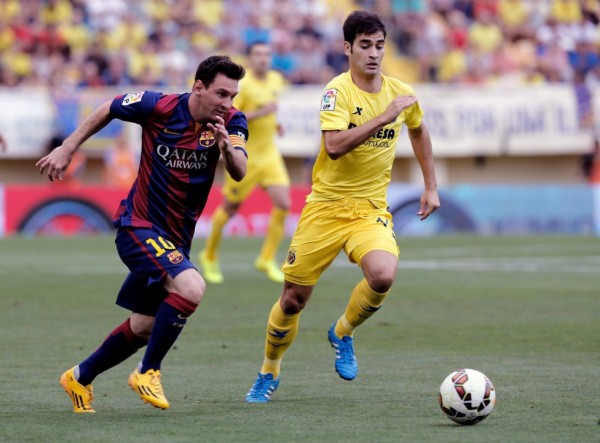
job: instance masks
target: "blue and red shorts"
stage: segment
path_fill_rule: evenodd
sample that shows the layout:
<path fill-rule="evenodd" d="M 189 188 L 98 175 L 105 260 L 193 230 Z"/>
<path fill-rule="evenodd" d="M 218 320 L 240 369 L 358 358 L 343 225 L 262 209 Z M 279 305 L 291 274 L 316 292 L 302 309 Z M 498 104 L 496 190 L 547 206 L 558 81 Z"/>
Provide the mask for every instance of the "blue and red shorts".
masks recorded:
<path fill-rule="evenodd" d="M 130 271 L 121 288 L 117 297 L 116 304 L 137 313 L 154 316 L 160 305 L 167 294 L 161 283 L 167 274 L 174 278 L 180 273 L 188 269 L 195 268 L 189 257 L 189 252 L 175 245 L 165 236 L 151 229 L 145 228 L 119 228 L 117 233 L 115 242 L 120 258 Z"/>

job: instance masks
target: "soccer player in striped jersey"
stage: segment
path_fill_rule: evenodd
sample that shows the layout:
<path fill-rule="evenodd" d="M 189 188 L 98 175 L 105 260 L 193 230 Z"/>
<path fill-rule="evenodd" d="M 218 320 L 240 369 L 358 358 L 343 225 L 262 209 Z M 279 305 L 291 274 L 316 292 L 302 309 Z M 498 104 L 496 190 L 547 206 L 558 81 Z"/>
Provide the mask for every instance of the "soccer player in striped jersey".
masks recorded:
<path fill-rule="evenodd" d="M 282 283 L 284 278 L 276 259 L 276 253 L 285 231 L 285 220 L 291 204 L 289 184 L 290 180 L 281 154 L 275 144 L 276 135 L 284 132 L 277 120 L 277 102 L 285 82 L 281 74 L 271 69 L 271 51 L 269 45 L 263 42 L 255 42 L 248 47 L 248 73 L 240 83 L 240 92 L 233 104 L 247 116 L 249 129 L 252 136 L 247 145 L 249 155 L 247 176 L 238 183 L 226 175 L 223 190 L 224 201 L 216 210 L 212 218 L 212 229 L 206 241 L 205 247 L 199 254 L 198 258 L 201 263 L 204 277 L 210 283 L 220 283 L 224 280 L 218 260 L 218 252 L 222 231 L 228 220 L 236 214 L 240 206 L 258 185 L 266 191 L 273 205 L 269 224 L 260 253 L 254 263 L 256 269 L 264 273 L 271 281 Z"/>
<path fill-rule="evenodd" d="M 150 91 L 122 95 L 101 105 L 58 147 L 37 162 L 36 166 L 51 180 L 61 179 L 74 154 L 81 144 L 115 118 L 139 124 L 142 128 L 142 150 L 138 174 L 126 199 L 122 201 L 115 217 L 116 245 L 120 257 L 130 271 L 117 296 L 117 304 L 131 311 L 129 317 L 109 334 L 99 348 L 83 361 L 62 374 L 60 382 L 72 401 L 76 413 L 94 412 L 92 382 L 96 376 L 128 358 L 140 348 L 148 345 L 139 364 L 129 377 L 128 384 L 145 402 L 164 410 L 170 406 L 161 385 L 161 363 L 204 295 L 206 284 L 190 260 L 189 254 L 196 223 L 205 205 L 213 181 L 218 160 L 222 157 L 227 171 L 234 180 L 240 180 L 245 176 L 247 159 L 245 144 L 248 134 L 246 116 L 231 105 L 238 92 L 238 83 L 245 73 L 244 68 L 224 56 L 211 56 L 198 65 L 191 93 L 165 95 Z"/>
<path fill-rule="evenodd" d="M 246 397 L 247 402 L 268 402 L 278 386 L 281 362 L 285 352 L 296 338 L 301 313 L 311 296 L 314 285 L 342 249 L 362 270 L 364 277 L 351 292 L 345 312 L 330 326 L 327 337 L 335 352 L 335 370 L 344 380 L 352 380 L 357 376 L 358 367 L 353 348 L 354 331 L 380 309 L 395 279 L 399 252 L 386 199 L 398 138 L 403 124 L 407 127 L 410 141 L 423 175 L 424 186 L 417 215 L 422 221 L 440 206 L 430 137 L 423 120 L 423 112 L 412 88 L 399 80 L 383 75 L 380 69 L 385 47 L 386 29 L 378 15 L 364 11 L 355 11 L 348 16 L 343 26 L 345 53 L 349 60 L 350 70 L 336 77 L 326 86 L 320 106 L 321 146 L 313 171 L 313 184 L 290 245 L 287 260 L 282 269 L 285 275 L 283 293 L 271 309 L 267 324 L 264 357 L 257 379 Z"/>

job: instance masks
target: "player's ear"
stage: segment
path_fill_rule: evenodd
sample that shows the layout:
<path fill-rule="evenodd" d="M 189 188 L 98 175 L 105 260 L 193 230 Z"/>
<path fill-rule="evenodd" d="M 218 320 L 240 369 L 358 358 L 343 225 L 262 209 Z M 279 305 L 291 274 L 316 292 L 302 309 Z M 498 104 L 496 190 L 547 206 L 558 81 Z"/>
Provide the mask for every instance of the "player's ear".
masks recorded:
<path fill-rule="evenodd" d="M 350 55 L 352 52 L 352 45 L 350 42 L 346 41 L 344 41 L 344 52 L 346 56 L 350 56 Z"/>
<path fill-rule="evenodd" d="M 194 82 L 192 90 L 194 93 L 198 93 L 205 89 L 206 89 L 202 81 L 198 79 Z"/>

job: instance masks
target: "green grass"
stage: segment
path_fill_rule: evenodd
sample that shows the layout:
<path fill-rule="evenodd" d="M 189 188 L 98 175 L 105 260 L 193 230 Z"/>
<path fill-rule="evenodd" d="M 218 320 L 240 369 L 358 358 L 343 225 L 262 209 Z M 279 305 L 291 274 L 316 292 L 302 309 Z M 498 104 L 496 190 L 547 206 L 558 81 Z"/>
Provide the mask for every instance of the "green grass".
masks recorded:
<path fill-rule="evenodd" d="M 281 285 L 270 283 L 250 267 L 260 243 L 255 240 L 226 240 L 222 256 L 226 284 L 208 287 L 206 297 L 163 364 L 163 382 L 172 408 L 162 412 L 142 403 L 127 387 L 127 377 L 140 355 L 98 377 L 94 383 L 96 415 L 76 415 L 57 381 L 61 373 L 87 356 L 128 313 L 113 304 L 125 272 L 110 237 L 81 239 L 7 239 L 0 241 L 0 441 L 21 442 L 187 442 L 191 441 L 214 442 L 596 442 L 600 440 L 600 239 L 579 237 L 531 237 L 509 238 L 448 237 L 401 239 L 402 259 L 396 283 L 382 310 L 357 332 L 355 347 L 361 370 L 354 382 L 343 382 L 333 370 L 334 355 L 326 339 L 327 328 L 343 311 L 350 292 L 362 274 L 340 256 L 321 279 L 302 318 L 299 336 L 284 360 L 280 387 L 268 405 L 244 404 L 243 399 L 261 363 L 265 323 L 270 307 L 281 292 Z M 437 404 L 437 388 L 447 374 L 459 367 L 470 367 L 488 374 L 497 388 L 497 408 L 485 422 L 473 427 L 459 427 L 444 417 Z"/>

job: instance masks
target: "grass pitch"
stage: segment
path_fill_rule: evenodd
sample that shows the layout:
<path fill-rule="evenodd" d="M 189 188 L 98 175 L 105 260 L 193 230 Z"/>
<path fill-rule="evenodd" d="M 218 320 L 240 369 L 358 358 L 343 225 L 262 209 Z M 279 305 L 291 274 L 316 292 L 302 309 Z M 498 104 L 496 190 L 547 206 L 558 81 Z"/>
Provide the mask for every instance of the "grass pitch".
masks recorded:
<path fill-rule="evenodd" d="M 127 377 L 142 353 L 95 379 L 95 415 L 76 415 L 57 380 L 62 372 L 85 358 L 128 313 L 113 303 L 126 272 L 115 251 L 112 237 L 61 239 L 5 239 L 0 242 L 0 441 L 15 442 L 379 442 L 596 442 L 600 440 L 600 320 L 600 239 L 579 237 L 530 237 L 508 238 L 449 237 L 400 239 L 402 254 L 397 281 L 383 308 L 357 331 L 355 345 L 360 371 L 356 381 L 341 380 L 333 370 L 334 354 L 325 336 L 330 325 L 342 312 L 353 287 L 362 274 L 341 255 L 318 284 L 301 320 L 299 336 L 284 359 L 280 386 L 269 405 L 246 404 L 243 400 L 261 364 L 266 317 L 282 286 L 269 282 L 251 267 L 260 243 L 256 240 L 226 240 L 222 255 L 226 284 L 208 287 L 205 299 L 163 364 L 163 383 L 172 408 L 164 412 L 143 404 L 127 385 Z M 460 367 L 470 367 L 486 373 L 497 387 L 497 407 L 489 418 L 474 427 L 459 427 L 444 417 L 437 404 L 437 389 L 447 374 Z"/>

